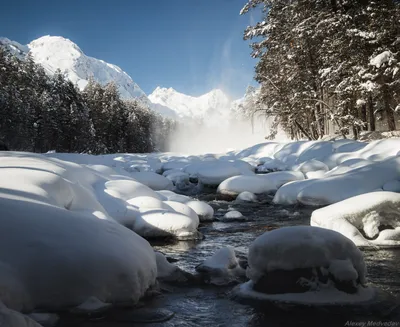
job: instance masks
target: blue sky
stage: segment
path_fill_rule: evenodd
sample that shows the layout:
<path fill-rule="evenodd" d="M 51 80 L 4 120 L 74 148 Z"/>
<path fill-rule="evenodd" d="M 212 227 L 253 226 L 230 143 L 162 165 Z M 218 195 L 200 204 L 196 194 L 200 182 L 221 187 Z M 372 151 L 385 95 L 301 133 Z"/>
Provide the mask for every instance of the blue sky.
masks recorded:
<path fill-rule="evenodd" d="M 242 0 L 78 0 L 59 1 L 55 0 L 20 0 L 1 7 L 0 35 L 24 44 L 44 35 L 58 35 L 71 39 L 88 55 L 101 59 L 119 66 L 131 76 L 148 95 L 157 86 L 172 87 L 178 91 L 195 96 L 203 94 L 214 88 L 220 88 L 235 98 L 240 97 L 252 81 L 256 60 L 251 58 L 249 43 L 242 40 L 243 30 L 258 17 L 248 14 L 240 17 L 239 12 L 246 1 Z"/>

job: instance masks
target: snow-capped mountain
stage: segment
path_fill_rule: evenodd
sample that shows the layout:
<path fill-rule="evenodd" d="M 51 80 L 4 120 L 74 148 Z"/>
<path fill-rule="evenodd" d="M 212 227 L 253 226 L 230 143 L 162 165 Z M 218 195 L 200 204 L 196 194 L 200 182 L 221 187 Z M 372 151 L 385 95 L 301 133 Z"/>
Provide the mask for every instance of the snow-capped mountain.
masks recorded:
<path fill-rule="evenodd" d="M 16 56 L 21 59 L 25 58 L 27 54 L 29 51 L 29 47 L 27 46 L 22 45 L 17 42 L 9 40 L 8 38 L 0 37 L 0 47 L 7 49 L 10 53 Z"/>
<path fill-rule="evenodd" d="M 163 88 L 157 87 L 148 97 L 152 103 L 167 107 L 173 110 L 179 118 L 208 118 L 218 116 L 224 117 L 229 115 L 231 105 L 232 101 L 220 89 L 215 89 L 199 97 L 194 97 L 178 92 L 172 88 Z"/>
<path fill-rule="evenodd" d="M 68 39 L 57 36 L 44 36 L 33 41 L 26 46 L 20 44 L 5 38 L 0 38 L 0 45 L 4 46 L 12 53 L 22 57 L 26 56 L 30 54 L 35 62 L 43 66 L 48 74 L 53 74 L 58 68 L 74 83 L 81 89 L 84 89 L 91 77 L 96 81 L 103 85 L 113 81 L 117 86 L 120 93 L 123 98 L 138 98 L 146 102 L 148 101 L 146 95 L 127 73 L 123 71 L 117 66 L 92 57 L 86 56 L 78 46 Z"/>
<path fill-rule="evenodd" d="M 0 46 L 22 59 L 30 55 L 36 63 L 42 65 L 48 74 L 54 74 L 58 68 L 68 78 L 82 90 L 91 78 L 103 85 L 113 81 L 117 86 L 122 98 L 129 99 L 135 98 L 140 100 L 162 116 L 174 119 L 190 119 L 201 120 L 207 123 L 211 121 L 221 121 L 227 118 L 232 118 L 232 110 L 235 111 L 236 105 L 221 89 L 215 89 L 199 97 L 195 97 L 183 94 L 171 88 L 165 88 L 157 87 L 148 97 L 126 72 L 117 66 L 95 58 L 85 55 L 76 44 L 68 39 L 57 36 L 44 36 L 33 41 L 26 46 L 6 38 L 0 38 Z"/>

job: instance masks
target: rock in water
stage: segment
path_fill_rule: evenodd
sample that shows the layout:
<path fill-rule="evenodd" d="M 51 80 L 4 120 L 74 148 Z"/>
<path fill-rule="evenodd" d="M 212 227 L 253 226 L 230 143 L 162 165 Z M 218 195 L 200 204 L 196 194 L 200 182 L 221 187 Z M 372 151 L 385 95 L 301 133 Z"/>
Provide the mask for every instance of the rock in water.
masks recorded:
<path fill-rule="evenodd" d="M 249 249 L 247 275 L 250 281 L 237 287 L 233 292 L 237 299 L 251 302 L 280 303 L 285 306 L 289 305 L 323 306 L 360 305 L 370 305 L 376 297 L 377 290 L 366 286 L 365 273 L 366 269 L 362 253 L 353 242 L 339 233 L 325 229 L 307 226 L 297 226 L 295 227 L 286 227 L 264 233 L 253 242 Z"/>

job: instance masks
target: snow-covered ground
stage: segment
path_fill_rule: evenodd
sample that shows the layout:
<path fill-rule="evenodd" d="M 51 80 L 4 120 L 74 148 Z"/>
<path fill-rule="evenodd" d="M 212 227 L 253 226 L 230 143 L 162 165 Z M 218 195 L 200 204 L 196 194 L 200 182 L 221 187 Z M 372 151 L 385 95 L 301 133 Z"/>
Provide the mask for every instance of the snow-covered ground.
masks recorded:
<path fill-rule="evenodd" d="M 263 193 L 275 193 L 274 202 L 280 204 L 331 205 L 313 212 L 311 224 L 328 229 L 292 229 L 274 239 L 272 231 L 256 241 L 250 249 L 248 276 L 253 284 L 242 285 L 241 291 L 251 293 L 254 285 L 264 274 L 277 269 L 304 269 L 310 266 L 302 266 L 311 258 L 338 280 L 364 284 L 365 273 L 362 260 L 355 245 L 398 245 L 400 240 L 399 231 L 400 187 L 400 139 L 387 139 L 366 143 L 349 140 L 281 143 L 267 142 L 241 150 L 217 154 L 187 155 L 172 153 L 92 155 L 55 153 L 39 154 L 19 152 L 0 152 L 0 199 L 2 227 L 0 231 L 0 300 L 8 309 L 27 312 L 35 308 L 54 310 L 81 306 L 94 298 L 104 304 L 136 303 L 155 282 L 157 277 L 169 279 L 171 273 L 180 273 L 153 250 L 145 238 L 166 237 L 181 239 L 198 239 L 202 237 L 198 230 L 199 223 L 214 220 L 214 209 L 208 204 L 189 196 L 204 191 L 204 185 L 238 202 L 259 202 Z M 242 277 L 244 271 L 239 265 L 232 247 L 220 251 L 198 267 L 198 271 L 224 282 Z M 338 301 L 350 301 L 351 296 L 330 290 L 318 301 L 326 301 L 326 296 L 342 296 Z M 226 221 L 246 218 L 239 212 L 233 211 L 221 218 Z M 360 291 L 358 300 L 369 298 L 373 294 L 366 290 Z M 303 259 L 302 254 L 311 252 L 316 254 Z M 282 260 L 283 249 L 289 254 Z M 318 252 L 317 242 L 323 252 Z"/>

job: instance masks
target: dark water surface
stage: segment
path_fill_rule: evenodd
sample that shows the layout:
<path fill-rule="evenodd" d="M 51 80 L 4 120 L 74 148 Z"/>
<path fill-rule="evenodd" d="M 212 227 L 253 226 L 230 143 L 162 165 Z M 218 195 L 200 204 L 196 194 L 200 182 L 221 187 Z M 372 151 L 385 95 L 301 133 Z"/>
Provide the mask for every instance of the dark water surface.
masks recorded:
<path fill-rule="evenodd" d="M 231 299 L 232 286 L 226 287 L 202 286 L 168 286 L 166 291 L 145 305 L 155 308 L 162 308 L 170 310 L 175 313 L 174 317 L 168 321 L 159 323 L 147 324 L 106 322 L 101 320 L 76 324 L 64 324 L 59 326 L 101 327 L 122 326 L 143 326 L 188 327 L 203 326 L 214 327 L 221 326 L 236 327 L 243 326 L 256 327 L 269 326 L 273 327 L 284 326 L 349 326 L 353 323 L 360 323 L 352 326 L 400 326 L 400 314 L 396 310 L 389 315 L 385 315 L 387 308 L 386 301 L 380 306 L 359 311 L 355 311 L 344 307 L 337 312 L 322 309 L 317 311 L 304 309 L 293 311 L 284 311 L 272 309 L 257 309 L 250 306 L 241 304 Z M 233 246 L 239 255 L 247 256 L 248 247 L 255 238 L 268 230 L 285 226 L 309 225 L 310 216 L 313 209 L 302 207 L 286 207 L 273 205 L 267 202 L 262 204 L 236 204 L 220 201 L 211 201 L 210 204 L 214 207 L 217 217 L 221 217 L 231 208 L 239 211 L 249 220 L 242 222 L 217 222 L 207 223 L 200 226 L 200 230 L 205 236 L 204 240 L 193 242 L 179 242 L 172 244 L 153 244 L 154 248 L 177 260 L 175 264 L 186 271 L 193 272 L 195 267 L 222 247 Z M 365 260 L 368 268 L 368 279 L 370 284 L 397 297 L 400 297 L 400 249 L 388 250 L 364 251 Z"/>

